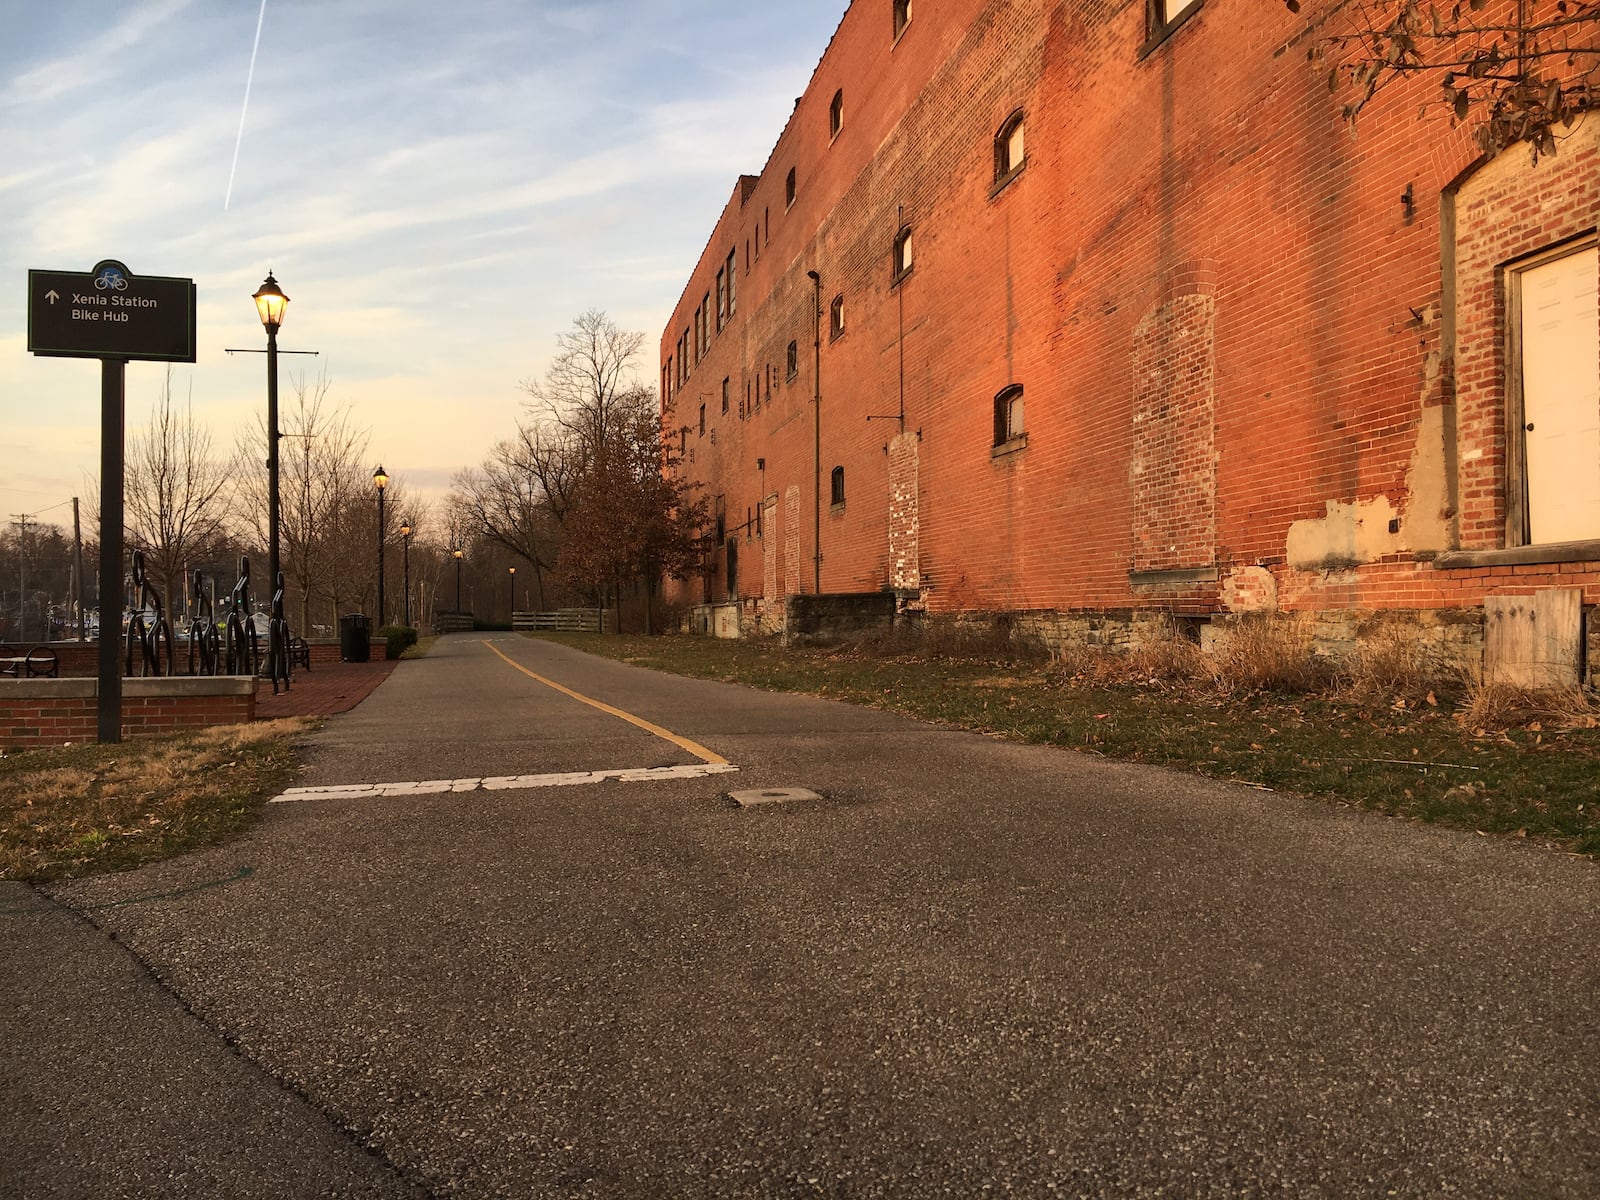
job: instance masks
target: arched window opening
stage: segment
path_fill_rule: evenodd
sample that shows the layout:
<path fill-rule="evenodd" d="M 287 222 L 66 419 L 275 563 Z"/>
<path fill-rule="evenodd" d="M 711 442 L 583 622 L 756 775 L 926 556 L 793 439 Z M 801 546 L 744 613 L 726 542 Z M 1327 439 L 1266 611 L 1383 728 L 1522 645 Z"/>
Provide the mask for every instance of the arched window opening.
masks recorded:
<path fill-rule="evenodd" d="M 1001 446 L 1025 435 L 1024 414 L 1024 394 L 1021 385 L 1010 385 L 999 392 L 994 399 L 994 446 Z"/>
<path fill-rule="evenodd" d="M 1006 120 L 996 135 L 994 145 L 995 179 L 997 183 L 1004 181 L 1021 169 L 1025 165 L 1024 113 L 1019 110 Z"/>

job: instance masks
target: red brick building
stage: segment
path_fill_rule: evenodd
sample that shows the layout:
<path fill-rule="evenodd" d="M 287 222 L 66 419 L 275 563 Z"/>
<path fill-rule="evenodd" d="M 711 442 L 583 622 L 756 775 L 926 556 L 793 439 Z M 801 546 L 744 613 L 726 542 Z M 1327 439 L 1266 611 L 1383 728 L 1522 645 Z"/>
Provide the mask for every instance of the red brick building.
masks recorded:
<path fill-rule="evenodd" d="M 1472 660 L 1507 629 L 1515 651 L 1531 634 L 1564 670 L 1582 661 L 1600 594 L 1600 255 L 1600 115 L 1592 115 L 1536 166 L 1520 147 L 1484 163 L 1468 130 L 1417 110 L 1437 95 L 1436 78 L 1380 94 L 1353 137 L 1307 51 L 1327 6 L 1308 2 L 1297 16 L 1272 0 L 1068 4 L 1038 0 L 853 0 L 761 174 L 739 178 L 660 342 L 664 420 L 719 513 L 707 575 L 677 588 L 701 627 L 725 633 L 781 630 L 794 594 L 885 594 L 926 613 L 1020 612 L 1051 636 L 1122 640 L 1165 613 L 1196 629 L 1248 612 L 1299 611 L 1322 644 L 1340 644 L 1396 612 L 1443 656 Z"/>

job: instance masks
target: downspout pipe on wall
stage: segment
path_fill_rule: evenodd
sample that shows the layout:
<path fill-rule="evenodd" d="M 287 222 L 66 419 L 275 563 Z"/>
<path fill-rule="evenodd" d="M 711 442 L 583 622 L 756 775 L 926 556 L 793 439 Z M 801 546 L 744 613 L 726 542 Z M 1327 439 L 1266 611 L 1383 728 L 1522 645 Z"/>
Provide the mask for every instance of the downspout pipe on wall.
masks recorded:
<path fill-rule="evenodd" d="M 807 274 L 814 286 L 814 593 L 820 595 L 821 591 L 820 496 L 821 463 L 820 454 L 820 320 L 822 313 L 820 306 L 820 274 L 815 270 L 809 270 Z"/>

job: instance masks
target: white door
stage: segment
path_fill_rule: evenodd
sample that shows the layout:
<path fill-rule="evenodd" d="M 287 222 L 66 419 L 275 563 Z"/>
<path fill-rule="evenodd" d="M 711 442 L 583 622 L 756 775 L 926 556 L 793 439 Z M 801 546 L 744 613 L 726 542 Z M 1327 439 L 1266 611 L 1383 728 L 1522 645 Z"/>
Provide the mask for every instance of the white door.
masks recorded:
<path fill-rule="evenodd" d="M 1600 538 L 1600 310 L 1597 306 L 1597 290 L 1600 286 L 1600 247 L 1591 246 L 1521 273 L 1521 338 L 1525 443 L 1530 539 L 1533 544 Z"/>

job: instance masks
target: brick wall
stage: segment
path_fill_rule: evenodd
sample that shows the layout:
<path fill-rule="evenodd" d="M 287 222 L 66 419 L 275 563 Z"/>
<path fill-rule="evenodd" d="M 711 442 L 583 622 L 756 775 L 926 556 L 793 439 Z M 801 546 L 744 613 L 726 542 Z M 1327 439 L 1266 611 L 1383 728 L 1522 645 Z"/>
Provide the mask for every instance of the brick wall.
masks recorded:
<path fill-rule="evenodd" d="M 1049 0 L 956 0 L 918 7 L 902 37 L 893 38 L 886 5 L 854 0 L 760 174 L 739 179 L 660 341 L 667 423 L 687 430 L 685 472 L 736 512 L 770 493 L 786 499 L 766 537 L 782 540 L 779 570 L 743 587 L 812 592 L 813 505 L 823 507 L 821 591 L 871 593 L 913 579 L 927 611 L 1307 610 L 1476 609 L 1499 587 L 1573 586 L 1600 603 L 1600 551 L 1558 563 L 1462 559 L 1507 548 L 1503 270 L 1507 260 L 1600 223 L 1599 127 L 1592 121 L 1538 168 L 1516 149 L 1480 170 L 1469 131 L 1417 110 L 1437 97 L 1433 78 L 1389 89 L 1367 108 L 1354 138 L 1306 53 L 1332 1 L 1307 2 L 1301 15 L 1250 0 L 1206 0 L 1167 40 L 1147 50 L 1144 5 L 1079 5 Z M 738 302 L 684 369 L 680 339 L 708 294 L 733 253 Z M 1011 384 L 1025 389 L 1026 439 L 994 454 L 993 398 Z M 1020 111 L 1027 131 L 1025 165 L 997 182 L 994 137 Z M 899 416 L 916 439 L 915 503 L 907 498 Z M 677 589 L 684 603 L 720 599 L 716 572 Z M 843 466 L 849 502 L 837 511 L 816 490 Z M 912 270 L 894 276 L 895 237 L 911 230 Z M 844 126 L 831 137 L 827 107 L 841 88 Z M 844 330 L 830 337 L 828 310 L 842 296 Z M 720 413 L 722 379 L 738 402 Z"/>
<path fill-rule="evenodd" d="M 121 726 L 123 737 L 153 736 L 180 730 L 249 722 L 255 715 L 256 679 L 224 676 L 223 677 L 123 679 Z M 64 678 L 24 681 L 0 680 L 0 748 L 10 750 L 96 740 L 98 680 Z"/>

